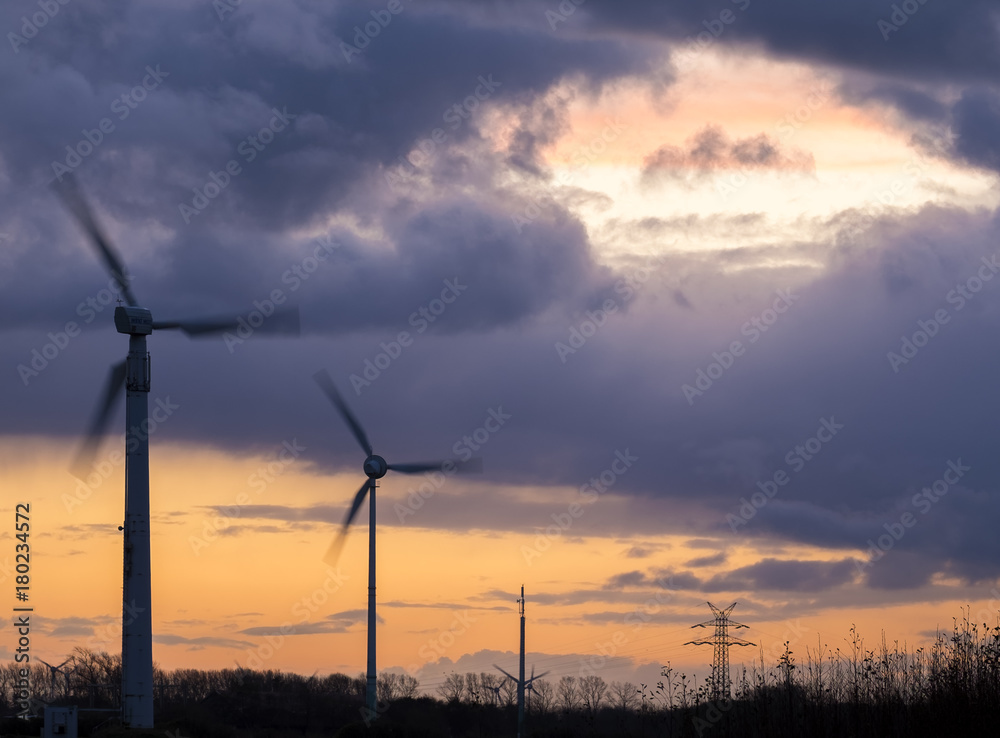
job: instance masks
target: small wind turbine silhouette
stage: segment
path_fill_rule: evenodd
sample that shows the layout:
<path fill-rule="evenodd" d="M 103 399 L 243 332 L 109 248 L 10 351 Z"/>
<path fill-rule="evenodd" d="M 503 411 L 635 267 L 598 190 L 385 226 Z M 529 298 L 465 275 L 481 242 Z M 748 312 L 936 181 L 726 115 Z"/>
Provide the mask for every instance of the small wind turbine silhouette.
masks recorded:
<path fill-rule="evenodd" d="M 115 403 L 124 385 L 126 392 L 125 520 L 122 528 L 124 540 L 122 674 L 122 721 L 127 728 L 153 728 L 153 664 L 152 657 L 150 527 L 148 444 L 149 419 L 150 361 L 145 338 L 155 330 L 178 329 L 192 337 L 238 330 L 243 318 L 207 319 L 179 321 L 154 321 L 149 310 L 140 306 L 131 289 L 122 259 L 98 226 L 93 214 L 73 178 L 68 176 L 56 189 L 64 202 L 88 236 L 111 275 L 126 303 L 115 308 L 114 321 L 117 332 L 129 335 L 129 352 L 126 359 L 112 366 L 103 395 L 86 437 L 72 467 L 73 474 L 82 480 L 89 472 Z M 278 321 L 275 314 L 257 330 L 263 333 L 298 333 L 298 311 L 294 309 L 282 313 Z"/>
<path fill-rule="evenodd" d="M 314 380 L 338 411 L 366 455 L 363 467 L 364 474 L 368 477 L 356 494 L 342 526 L 327 551 L 324 560 L 331 566 L 335 565 L 345 540 L 348 529 L 366 498 L 369 497 L 369 560 L 367 638 L 366 703 L 369 719 L 376 719 L 377 684 L 376 657 L 376 509 L 375 501 L 376 481 L 384 476 L 390 470 L 405 474 L 415 474 L 438 470 L 459 473 L 482 472 L 481 459 L 475 458 L 462 462 L 446 460 L 433 462 L 389 464 L 381 456 L 374 454 L 372 446 L 363 428 L 338 391 L 327 370 L 320 370 L 313 375 Z"/>
<path fill-rule="evenodd" d="M 54 699 L 56 692 L 56 673 L 62 673 L 65 680 L 65 696 L 69 697 L 69 679 L 72 674 L 76 672 L 77 666 L 66 672 L 62 667 L 74 659 L 71 656 L 55 667 L 41 658 L 37 659 L 50 670 L 50 698 Z"/>

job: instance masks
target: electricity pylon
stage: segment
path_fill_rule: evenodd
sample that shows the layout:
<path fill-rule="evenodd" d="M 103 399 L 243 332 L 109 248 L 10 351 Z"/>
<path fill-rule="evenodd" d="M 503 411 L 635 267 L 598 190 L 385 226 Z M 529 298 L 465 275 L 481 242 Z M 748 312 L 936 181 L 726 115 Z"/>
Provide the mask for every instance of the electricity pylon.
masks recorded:
<path fill-rule="evenodd" d="M 729 615 L 736 606 L 736 602 L 724 610 L 721 610 L 709 602 L 708 604 L 715 616 L 714 619 L 690 627 L 714 627 L 714 635 L 709 639 L 686 642 L 685 645 L 714 645 L 714 651 L 711 682 L 711 700 L 729 699 L 731 680 L 729 662 L 729 646 L 752 646 L 757 645 L 728 634 L 728 628 L 748 628 L 749 626 L 730 620 Z"/>

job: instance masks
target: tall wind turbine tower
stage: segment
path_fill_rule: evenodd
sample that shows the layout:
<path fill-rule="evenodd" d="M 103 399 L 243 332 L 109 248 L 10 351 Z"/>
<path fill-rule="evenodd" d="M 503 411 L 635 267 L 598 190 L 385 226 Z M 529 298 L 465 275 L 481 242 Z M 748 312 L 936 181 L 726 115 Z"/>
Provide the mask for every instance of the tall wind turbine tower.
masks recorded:
<path fill-rule="evenodd" d="M 93 213 L 72 178 L 68 178 L 57 191 L 86 234 L 111 275 L 117 290 L 126 303 L 114 309 L 114 324 L 117 331 L 129 337 L 129 349 L 126 359 L 113 365 L 101 400 L 84 443 L 73 465 L 73 473 L 83 481 L 91 471 L 96 453 L 123 385 L 126 389 L 125 494 L 123 533 L 123 581 L 121 718 L 125 728 L 153 728 L 153 683 L 151 586 L 149 452 L 149 398 L 151 377 L 147 338 L 155 330 L 179 329 L 190 336 L 212 335 L 239 329 L 241 318 L 155 321 L 149 309 L 140 306 L 130 286 L 131 279 L 118 252 L 99 227 Z M 285 314 L 294 318 L 292 325 L 281 324 L 277 330 L 298 333 L 298 313 L 295 309 Z"/>

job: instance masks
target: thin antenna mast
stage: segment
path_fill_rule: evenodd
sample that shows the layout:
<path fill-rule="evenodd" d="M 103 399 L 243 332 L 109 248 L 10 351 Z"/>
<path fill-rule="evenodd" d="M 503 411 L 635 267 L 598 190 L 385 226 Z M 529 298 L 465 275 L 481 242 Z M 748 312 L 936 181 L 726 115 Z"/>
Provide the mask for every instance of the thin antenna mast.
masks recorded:
<path fill-rule="evenodd" d="M 522 738 L 524 725 L 524 711 L 525 707 L 524 703 L 525 693 L 525 606 L 524 587 L 522 583 L 521 590 L 521 596 L 517 601 L 519 605 L 520 621 L 520 649 L 519 670 L 518 693 L 518 738 Z"/>

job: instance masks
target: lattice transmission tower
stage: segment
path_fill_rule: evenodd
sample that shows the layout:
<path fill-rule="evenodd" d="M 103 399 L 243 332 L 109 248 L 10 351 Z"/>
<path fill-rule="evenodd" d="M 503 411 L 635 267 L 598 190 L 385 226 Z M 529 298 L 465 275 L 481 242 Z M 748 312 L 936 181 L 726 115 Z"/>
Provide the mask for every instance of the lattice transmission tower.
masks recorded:
<path fill-rule="evenodd" d="M 736 602 L 724 610 L 721 610 L 709 602 L 708 604 L 714 615 L 714 619 L 690 627 L 704 627 L 714 627 L 714 635 L 708 639 L 687 642 L 685 645 L 714 645 L 714 651 L 711 682 L 711 699 L 729 699 L 731 680 L 729 662 L 729 647 L 734 646 L 753 646 L 757 644 L 729 635 L 728 628 L 748 628 L 749 626 L 730 620 L 729 615 L 736 606 Z"/>

